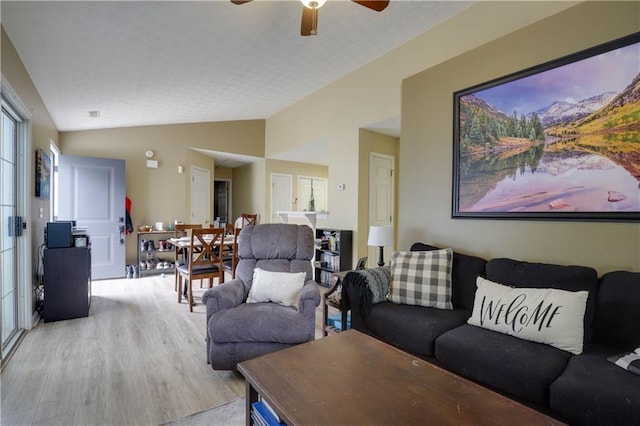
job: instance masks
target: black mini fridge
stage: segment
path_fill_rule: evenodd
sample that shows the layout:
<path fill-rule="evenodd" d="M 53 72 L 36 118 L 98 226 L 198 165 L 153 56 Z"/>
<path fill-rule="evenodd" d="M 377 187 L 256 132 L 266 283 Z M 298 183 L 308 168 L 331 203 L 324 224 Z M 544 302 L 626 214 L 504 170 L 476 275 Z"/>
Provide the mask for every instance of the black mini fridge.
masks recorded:
<path fill-rule="evenodd" d="M 72 247 L 68 248 L 44 248 L 44 321 L 49 322 L 84 317 L 88 316 L 91 298 L 91 254 L 90 247 Z"/>

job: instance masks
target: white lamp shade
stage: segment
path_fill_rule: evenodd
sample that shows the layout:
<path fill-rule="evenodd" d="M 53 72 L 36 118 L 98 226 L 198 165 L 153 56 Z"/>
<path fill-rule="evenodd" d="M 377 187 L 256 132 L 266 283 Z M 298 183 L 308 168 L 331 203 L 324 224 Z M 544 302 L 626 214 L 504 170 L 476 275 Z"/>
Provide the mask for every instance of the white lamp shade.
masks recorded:
<path fill-rule="evenodd" d="M 368 240 L 368 245 L 371 246 L 385 247 L 386 246 L 392 246 L 394 242 L 393 233 L 393 228 L 390 226 L 377 226 L 373 225 L 375 226 L 370 226 Z"/>

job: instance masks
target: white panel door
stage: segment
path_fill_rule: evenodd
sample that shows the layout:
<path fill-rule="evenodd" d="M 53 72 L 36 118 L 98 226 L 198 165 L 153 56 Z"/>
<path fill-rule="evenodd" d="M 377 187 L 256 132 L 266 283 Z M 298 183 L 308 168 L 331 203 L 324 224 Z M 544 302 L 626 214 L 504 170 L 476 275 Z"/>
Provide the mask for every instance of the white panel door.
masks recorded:
<path fill-rule="evenodd" d="M 272 173 L 271 176 L 271 223 L 279 223 L 281 221 L 277 214 L 278 211 L 292 211 L 292 175 Z"/>
<path fill-rule="evenodd" d="M 192 166 L 191 171 L 191 223 L 199 224 L 199 223 L 204 225 L 210 223 L 211 213 L 210 211 L 211 207 L 210 193 L 211 195 L 211 183 L 210 172 L 208 169 Z"/>
<path fill-rule="evenodd" d="M 125 160 L 60 155 L 59 163 L 59 215 L 56 220 L 76 220 L 77 226 L 87 227 L 91 245 L 92 279 L 121 278 L 125 276 L 125 265 L 126 249 L 124 237 L 125 219 Z"/>
<path fill-rule="evenodd" d="M 393 225 L 394 197 L 393 189 L 394 187 L 393 166 L 395 157 L 377 153 L 371 153 L 369 166 L 370 170 L 369 187 L 369 225 Z M 376 247 L 369 247 L 368 252 L 369 259 L 378 259 L 378 253 L 379 249 Z M 388 264 L 387 260 L 392 250 L 385 250 L 385 263 Z"/>

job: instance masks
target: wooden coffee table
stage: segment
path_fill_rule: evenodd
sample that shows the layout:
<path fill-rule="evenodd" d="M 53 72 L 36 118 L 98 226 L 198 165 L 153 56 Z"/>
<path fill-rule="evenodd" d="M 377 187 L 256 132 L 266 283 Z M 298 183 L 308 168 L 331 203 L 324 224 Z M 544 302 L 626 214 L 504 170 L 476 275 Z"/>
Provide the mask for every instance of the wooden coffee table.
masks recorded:
<path fill-rule="evenodd" d="M 563 423 L 512 400 L 355 330 L 350 330 L 240 363 L 238 369 L 246 379 L 247 426 L 253 424 L 250 415 L 251 405 L 261 395 L 287 425 L 390 425 L 447 424 L 462 425 L 493 424 L 559 425 Z"/>

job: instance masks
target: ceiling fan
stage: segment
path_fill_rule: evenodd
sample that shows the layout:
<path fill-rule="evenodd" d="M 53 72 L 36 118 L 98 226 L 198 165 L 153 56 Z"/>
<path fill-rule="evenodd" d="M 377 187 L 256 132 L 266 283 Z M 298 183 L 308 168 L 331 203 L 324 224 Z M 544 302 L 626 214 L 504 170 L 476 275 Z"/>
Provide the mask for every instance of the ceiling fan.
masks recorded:
<path fill-rule="evenodd" d="M 327 0 L 300 0 L 303 5 L 303 9 L 301 27 L 301 36 L 317 35 L 317 10 L 324 5 Z M 389 0 L 350 0 L 355 3 L 375 11 L 379 12 L 385 9 L 389 5 Z M 232 3 L 239 5 L 249 2 L 253 0 L 231 0 Z"/>

